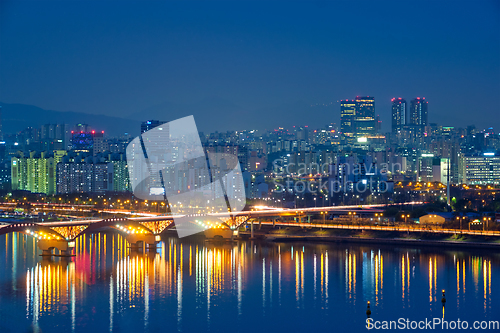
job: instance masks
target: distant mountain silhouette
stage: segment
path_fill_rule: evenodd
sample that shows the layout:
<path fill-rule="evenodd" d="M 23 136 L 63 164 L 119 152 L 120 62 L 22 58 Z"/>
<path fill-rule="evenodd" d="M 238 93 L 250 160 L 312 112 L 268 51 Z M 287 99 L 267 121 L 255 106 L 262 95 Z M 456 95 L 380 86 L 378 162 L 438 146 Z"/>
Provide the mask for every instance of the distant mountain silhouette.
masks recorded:
<path fill-rule="evenodd" d="M 147 108 L 141 111 L 130 114 L 125 118 L 69 111 L 65 112 L 43 109 L 32 105 L 0 103 L 2 107 L 2 120 L 3 132 L 7 134 L 16 133 L 28 127 L 39 127 L 44 124 L 66 123 L 72 126 L 78 123 L 85 123 L 98 130 L 103 130 L 110 136 L 118 136 L 128 133 L 133 136 L 140 135 L 140 122 L 152 119 L 171 121 L 193 114 L 199 131 L 207 133 L 218 131 L 259 129 L 257 130 L 270 130 L 280 127 L 290 128 L 294 126 L 308 125 L 312 129 L 319 128 L 331 123 L 338 123 L 340 119 L 339 108 L 335 105 L 311 105 L 301 101 L 284 104 L 274 105 L 252 110 L 235 104 L 226 100 L 213 97 L 189 104 L 179 104 L 167 102 Z"/>
<path fill-rule="evenodd" d="M 104 130 L 107 135 L 112 136 L 119 136 L 128 133 L 134 136 L 140 134 L 140 121 L 115 117 L 77 112 L 65 112 L 49 110 L 45 110 L 36 106 L 21 104 L 9 104 L 0 102 L 2 109 L 2 129 L 4 133 L 9 134 L 16 133 L 28 127 L 39 127 L 44 124 L 50 124 L 63 123 L 68 124 L 72 127 L 78 123 L 84 123 L 89 125 L 97 130 Z"/>
<path fill-rule="evenodd" d="M 333 122 L 338 123 L 340 119 L 340 109 L 334 105 L 311 105 L 301 101 L 265 107 L 253 110 L 237 105 L 227 100 L 216 98 L 210 98 L 188 104 L 179 104 L 167 102 L 147 108 L 141 111 L 130 114 L 129 118 L 137 120 L 154 119 L 166 121 L 170 121 L 191 115 L 196 119 L 198 130 L 207 133 L 215 131 L 263 129 L 271 130 L 280 127 L 290 128 L 292 126 L 308 125 L 313 128 L 322 127 Z"/>

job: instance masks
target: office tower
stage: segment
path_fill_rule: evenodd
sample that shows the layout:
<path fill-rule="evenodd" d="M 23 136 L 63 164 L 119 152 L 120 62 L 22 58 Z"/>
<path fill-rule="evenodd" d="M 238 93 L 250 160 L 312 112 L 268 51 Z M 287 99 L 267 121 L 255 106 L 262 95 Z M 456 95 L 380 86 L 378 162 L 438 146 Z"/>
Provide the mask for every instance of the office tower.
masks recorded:
<path fill-rule="evenodd" d="M 463 180 L 466 185 L 485 185 L 487 184 L 500 185 L 500 156 L 492 152 L 484 152 L 486 153 L 464 156 L 463 163 Z"/>
<path fill-rule="evenodd" d="M 72 148 L 74 151 L 81 152 L 88 152 L 93 149 L 93 138 L 92 133 L 88 132 L 79 132 L 75 133 L 72 133 Z"/>
<path fill-rule="evenodd" d="M 69 148 L 74 151 L 79 152 L 89 152 L 93 150 L 95 130 L 91 130 L 91 127 L 87 124 L 78 123 L 80 124 L 76 124 L 74 128 L 69 135 L 70 135 L 70 141 Z"/>
<path fill-rule="evenodd" d="M 393 98 L 391 99 L 392 103 L 392 132 L 394 133 L 401 129 L 403 127 L 402 126 L 406 125 L 406 115 L 407 109 L 406 100 L 402 98 Z"/>
<path fill-rule="evenodd" d="M 374 97 L 361 97 L 357 96 L 355 102 L 356 108 L 354 118 L 355 132 L 354 136 L 359 138 L 360 137 L 364 137 L 374 135 L 376 130 L 375 119 L 375 104 Z"/>
<path fill-rule="evenodd" d="M 344 100 L 346 101 L 340 100 L 341 112 L 341 132 L 343 136 L 348 137 L 353 137 L 355 129 L 354 126 L 354 119 L 356 112 L 356 104 L 353 100 L 349 101 L 350 100 Z"/>
<path fill-rule="evenodd" d="M 428 125 L 428 117 L 427 110 L 428 102 L 423 98 L 418 97 L 412 100 L 409 111 L 408 124 L 411 125 L 415 125 L 424 127 Z"/>
<path fill-rule="evenodd" d="M 418 161 L 417 180 L 424 182 L 439 182 L 443 184 L 447 184 L 449 166 L 449 162 L 448 158 L 436 157 L 432 154 L 424 153 L 419 157 Z"/>

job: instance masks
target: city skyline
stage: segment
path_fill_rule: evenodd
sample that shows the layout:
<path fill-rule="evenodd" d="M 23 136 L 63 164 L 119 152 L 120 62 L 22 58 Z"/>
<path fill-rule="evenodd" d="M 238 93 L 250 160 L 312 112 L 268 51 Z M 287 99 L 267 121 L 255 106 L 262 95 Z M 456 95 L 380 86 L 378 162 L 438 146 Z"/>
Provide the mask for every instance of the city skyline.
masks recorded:
<path fill-rule="evenodd" d="M 202 1 L 0 0 L 0 267 L 0 332 L 29 332 L 265 332 L 365 332 L 371 329 L 500 330 L 500 170 L 500 0 L 396 0 Z"/>
<path fill-rule="evenodd" d="M 161 119 L 168 121 L 193 114 L 207 131 L 302 125 L 317 126 L 336 121 L 337 107 L 327 107 L 348 96 L 375 96 L 384 131 L 390 131 L 391 98 L 395 96 L 426 96 L 434 108 L 428 122 L 459 127 L 470 125 L 470 114 L 475 114 L 474 123 L 479 128 L 500 128 L 500 124 L 493 117 L 499 109 L 491 97 L 500 92 L 500 49 L 498 3 L 484 1 L 473 5 L 465 1 L 450 9 L 447 2 L 402 3 L 388 2 L 373 4 L 369 2 L 343 3 L 314 2 L 270 3 L 265 7 L 258 3 L 194 3 L 188 8 L 183 3 L 127 2 L 120 6 L 109 3 L 88 2 L 84 7 L 80 1 L 55 5 L 49 2 L 26 3 L 2 2 L 2 63 L 0 67 L 0 102 L 34 105 L 48 110 L 69 111 L 129 118 L 134 120 Z M 409 22 L 396 29 L 390 23 L 399 12 L 407 13 Z M 425 13 L 427 25 L 420 25 L 421 13 Z M 114 11 L 113 17 L 96 13 Z M 300 30 L 294 25 L 297 20 L 303 23 Z M 231 113 L 238 113 L 239 118 L 226 117 Z M 350 22 L 354 15 L 359 18 L 354 25 Z"/>
<path fill-rule="evenodd" d="M 493 128 L 493 133 L 500 132 L 500 127 L 496 127 L 492 124 L 483 127 L 477 126 L 475 120 L 462 126 L 454 126 L 452 120 L 442 123 L 429 121 L 428 100 L 424 97 L 417 97 L 407 100 L 401 97 L 390 97 L 391 106 L 386 110 L 380 110 L 380 107 L 374 107 L 370 118 L 373 123 L 369 129 L 364 131 L 364 135 L 381 134 L 388 134 L 394 131 L 395 126 L 400 122 L 398 126 L 409 125 L 426 127 L 427 125 L 460 128 L 466 129 L 471 126 L 479 131 L 491 132 Z M 343 113 L 344 106 L 352 104 L 352 112 L 355 112 L 355 104 L 356 99 L 340 99 L 334 103 L 317 105 L 312 105 L 308 107 L 329 107 L 329 117 L 325 118 L 315 124 L 294 122 L 290 118 L 272 127 L 266 125 L 253 127 L 244 125 L 240 128 L 228 128 L 223 126 L 211 128 L 201 125 L 199 131 L 210 133 L 216 132 L 245 131 L 256 130 L 262 132 L 270 131 L 280 128 L 291 129 L 298 127 L 322 128 L 326 125 L 333 125 L 338 131 L 342 132 L 343 116 L 350 112 Z M 113 136 L 132 135 L 139 134 L 137 124 L 149 120 L 157 121 L 163 117 L 145 117 L 134 119 L 71 112 L 63 112 L 48 110 L 55 115 L 68 115 L 68 119 L 77 119 L 84 123 L 87 115 L 91 119 L 100 119 L 98 126 L 99 131 L 103 128 Z M 5 112 L 14 106 L 18 110 L 24 110 L 25 106 L 30 114 L 33 109 L 40 109 L 36 106 L 17 104 L 8 104 L 0 102 L 1 118 L 4 129 L 0 129 L 2 134 L 15 134 L 27 128 L 48 126 L 59 123 L 57 116 L 43 120 L 27 120 L 26 126 L 20 119 L 18 113 L 16 116 L 15 125 L 5 127 L 6 122 L 8 126 L 13 121 L 10 114 Z M 398 102 L 403 103 L 404 115 L 399 120 L 395 118 L 400 111 L 396 111 L 395 106 Z M 357 122 L 353 119 L 350 131 L 354 131 Z M 432 119 L 437 111 L 432 108 L 430 113 Z M 380 101 L 375 97 L 368 97 L 373 99 L 374 104 Z M 168 113 L 164 113 L 164 118 L 168 118 Z M 71 124 L 71 121 L 65 121 L 66 125 Z M 422 111 L 422 103 L 426 104 Z M 120 122 L 117 127 L 116 120 Z M 421 110 L 416 109 L 419 105 Z M 91 118 L 97 116 L 101 118 Z M 357 124 L 361 124 L 358 119 Z"/>

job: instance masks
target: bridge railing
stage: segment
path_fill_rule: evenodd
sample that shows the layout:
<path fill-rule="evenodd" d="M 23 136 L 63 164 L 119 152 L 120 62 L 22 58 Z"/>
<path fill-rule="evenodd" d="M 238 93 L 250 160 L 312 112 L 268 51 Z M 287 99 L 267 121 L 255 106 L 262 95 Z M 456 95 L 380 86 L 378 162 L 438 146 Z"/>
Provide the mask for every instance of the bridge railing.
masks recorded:
<path fill-rule="evenodd" d="M 95 217 L 82 217 L 80 218 L 74 218 L 69 220 L 72 221 L 78 221 L 95 220 L 101 219 L 103 218 Z"/>
<path fill-rule="evenodd" d="M 410 232 L 426 232 L 435 233 L 458 234 L 483 235 L 500 236 L 500 231 L 492 230 L 484 230 L 453 229 L 443 228 L 433 225 L 413 225 L 405 224 L 385 225 L 365 224 L 353 224 L 331 223 L 331 220 L 324 223 L 324 221 L 315 219 L 309 222 L 305 221 L 300 222 L 296 221 L 277 222 L 278 225 L 282 225 L 297 226 L 297 225 L 321 228 L 347 229 L 364 230 L 394 231 L 403 232 L 407 231 Z M 265 221 L 264 224 L 270 224 L 270 221 Z"/>

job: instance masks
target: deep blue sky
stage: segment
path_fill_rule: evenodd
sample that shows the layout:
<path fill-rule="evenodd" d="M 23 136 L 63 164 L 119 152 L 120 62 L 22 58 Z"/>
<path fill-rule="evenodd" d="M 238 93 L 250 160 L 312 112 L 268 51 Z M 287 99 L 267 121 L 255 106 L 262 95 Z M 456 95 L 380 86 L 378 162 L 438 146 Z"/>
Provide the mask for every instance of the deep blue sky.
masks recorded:
<path fill-rule="evenodd" d="M 52 1 L 16 2 L 1 0 L 0 24 L 0 102 L 35 105 L 47 109 L 93 113 L 127 117 L 157 105 L 181 105 L 226 104 L 245 111 L 242 116 L 223 119 L 219 129 L 244 129 L 257 118 L 268 127 L 292 123 L 324 124 L 338 121 L 338 104 L 316 115 L 313 108 L 292 107 L 286 112 L 286 106 L 299 102 L 306 104 L 326 104 L 361 95 L 376 96 L 376 113 L 381 115 L 386 131 L 390 128 L 390 98 L 425 96 L 429 102 L 429 120 L 444 125 L 464 126 L 474 124 L 479 127 L 493 126 L 500 132 L 500 1 L 430 1 L 268 2 L 263 1 L 199 2 Z"/>

